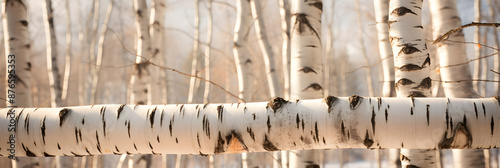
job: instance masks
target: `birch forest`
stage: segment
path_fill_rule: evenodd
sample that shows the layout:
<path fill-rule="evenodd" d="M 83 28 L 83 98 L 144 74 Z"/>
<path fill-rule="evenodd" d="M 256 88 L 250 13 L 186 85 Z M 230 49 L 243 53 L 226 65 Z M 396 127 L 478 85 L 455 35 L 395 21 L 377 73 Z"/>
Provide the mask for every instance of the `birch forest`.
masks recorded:
<path fill-rule="evenodd" d="M 112 0 L 1 0 L 0 83 L 0 109 L 0 168 L 220 168 L 428 168 L 500 168 L 500 58 L 500 0 Z"/>

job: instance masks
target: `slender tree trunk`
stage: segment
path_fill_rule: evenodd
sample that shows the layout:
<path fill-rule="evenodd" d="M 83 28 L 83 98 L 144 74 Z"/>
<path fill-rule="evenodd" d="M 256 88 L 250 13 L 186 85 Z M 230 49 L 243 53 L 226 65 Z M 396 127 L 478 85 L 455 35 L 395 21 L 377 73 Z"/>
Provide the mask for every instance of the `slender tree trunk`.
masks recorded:
<path fill-rule="evenodd" d="M 491 17 L 491 21 L 489 22 L 495 23 L 497 19 L 495 18 L 497 18 L 495 10 L 496 3 L 498 3 L 497 1 L 493 0 L 488 0 L 489 8 L 489 12 Z M 495 43 L 494 47 L 498 49 L 499 49 L 500 43 L 499 35 L 498 30 L 497 32 L 495 28 L 492 28 L 493 32 L 494 43 Z M 500 54 L 497 54 L 494 58 L 494 65 L 493 69 L 498 72 L 500 72 Z M 497 82 L 494 83 L 493 94 L 500 95 L 500 83 L 495 83 Z M 496 81 L 500 80 L 500 75 L 496 74 L 498 75 L 494 75 L 494 79 L 492 79 Z"/>
<path fill-rule="evenodd" d="M 458 32 L 449 37 L 449 41 L 441 42 L 437 44 L 437 52 L 440 62 L 440 66 L 441 80 L 446 81 L 464 81 L 466 82 L 454 83 L 443 83 L 443 87 L 446 97 L 457 98 L 467 98 L 476 97 L 474 91 L 469 65 L 467 64 L 450 67 L 447 66 L 467 62 L 467 58 L 464 44 L 459 42 L 465 41 L 463 32 Z M 443 0 L 439 1 L 430 1 L 431 14 L 432 14 L 433 31 L 434 39 L 445 33 L 451 29 L 461 26 L 461 21 L 458 15 L 457 5 L 455 0 Z M 453 150 L 454 164 L 455 167 L 485 167 L 483 151 L 481 150 Z"/>
<path fill-rule="evenodd" d="M 196 76 L 198 72 L 197 68 L 198 64 L 199 50 L 199 36 L 200 38 L 199 31 L 200 20 L 199 9 L 199 0 L 195 0 L 195 4 L 194 11 L 195 12 L 194 19 L 194 37 L 193 41 L 192 58 L 193 59 L 191 67 L 191 74 Z M 195 84 L 197 80 L 196 78 L 190 78 L 190 81 L 189 90 L 187 103 L 192 103 L 196 95 L 195 89 Z"/>
<path fill-rule="evenodd" d="M 283 37 L 282 55 L 283 77 L 284 75 L 283 82 L 283 95 L 285 99 L 289 99 L 290 95 L 290 72 L 289 74 L 290 66 L 290 56 L 291 50 L 290 43 L 291 45 L 290 32 L 290 26 L 291 28 L 290 19 L 291 19 L 290 6 L 289 0 L 279 0 L 280 10 L 282 24 L 282 39 Z"/>
<path fill-rule="evenodd" d="M 252 67 L 252 61 L 248 49 L 248 38 L 252 24 L 252 15 L 251 11 L 250 2 L 245 0 L 237 0 L 237 16 L 236 25 L 234 30 L 235 34 L 234 39 L 234 44 L 233 51 L 236 64 L 237 75 L 238 79 L 239 93 L 239 97 L 244 100 L 249 101 L 252 99 L 253 87 L 254 89 L 253 83 L 254 77 Z"/>
<path fill-rule="evenodd" d="M 7 107 L 32 107 L 33 103 L 31 91 L 31 78 L 30 45 L 30 35 L 28 27 L 27 12 L 26 2 L 23 0 L 6 0 L 1 2 L 3 30 L 3 42 L 6 61 L 6 76 L 5 80 L 6 92 L 5 98 L 7 99 L 6 104 Z M 5 167 L 22 167 L 34 164 L 38 164 L 38 158 L 18 158 L 17 161 L 12 160 L 12 165 L 6 163 Z M 4 151 L 10 147 L 2 147 Z M 15 73 L 9 73 L 9 71 L 15 71 Z M 19 113 L 19 111 L 14 111 L 15 113 Z M 3 155 L 8 157 L 8 154 Z M 7 124 L 2 126 L 7 126 Z"/>
<path fill-rule="evenodd" d="M 265 25 L 265 18 L 263 15 L 263 9 L 266 4 L 262 4 L 262 1 L 258 0 L 250 0 L 251 5 L 252 13 L 254 20 L 254 28 L 255 28 L 259 44 L 264 60 L 266 70 L 265 73 L 267 80 L 270 92 L 270 97 L 274 98 L 275 97 L 282 97 L 282 91 L 278 79 L 278 75 L 276 71 L 275 55 L 273 52 L 272 47 L 273 47 L 269 40 L 267 33 L 267 29 Z"/>
<path fill-rule="evenodd" d="M 372 97 L 374 96 L 373 84 L 371 70 L 370 62 L 368 56 L 366 52 L 366 49 L 363 38 L 363 30 L 361 13 L 359 5 L 359 0 L 356 0 L 355 3 L 356 10 L 357 14 L 357 24 L 358 42 L 359 40 L 361 46 L 360 51 L 361 49 L 362 56 L 364 60 L 365 66 L 369 66 L 366 68 L 365 67 L 366 72 L 366 76 L 368 93 L 369 96 Z"/>
<path fill-rule="evenodd" d="M 99 79 L 103 56 L 104 50 L 104 43 L 109 22 L 112 10 L 113 10 L 114 2 L 113 0 L 110 0 L 107 8 L 101 32 L 99 36 L 97 52 L 94 72 L 92 76 L 93 77 L 91 90 L 91 104 L 93 104 L 97 103 L 97 95 Z"/>
<path fill-rule="evenodd" d="M 350 97 L 328 97 L 324 99 L 289 101 L 277 98 L 268 102 L 221 104 L 153 105 L 100 105 L 57 108 L 30 108 L 0 109 L 0 124 L 8 125 L 11 114 L 18 118 L 18 123 L 16 147 L 17 156 L 45 156 L 105 154 L 138 153 L 214 154 L 306 149 L 343 148 L 406 148 L 411 149 L 488 148 L 500 145 L 500 125 L 496 124 L 500 118 L 500 101 L 498 97 L 477 99 L 443 98 L 376 98 L 352 96 Z M 7 129 L 0 131 L 0 141 L 9 142 Z M 476 118 L 474 104 L 480 104 L 485 107 L 477 110 L 480 117 Z M 9 150 L 0 150 L 0 154 L 4 156 L 8 155 Z M 0 143 L 1 149 L 7 149 L 8 143 Z M 22 113 L 12 114 L 13 109 Z"/>
<path fill-rule="evenodd" d="M 291 30 L 291 68 L 290 72 L 291 80 L 291 99 L 305 99 L 318 98 L 323 96 L 323 73 L 321 41 L 321 26 L 322 0 L 307 1 L 295 0 L 291 2 L 291 23 L 293 23 Z M 309 151 L 299 151 L 295 154 L 293 151 L 290 155 L 290 167 L 295 168 L 295 167 L 318 166 L 322 163 L 319 159 L 320 151 Z"/>
<path fill-rule="evenodd" d="M 47 66 L 49 74 L 48 73 L 50 87 L 51 99 L 51 107 L 57 107 L 62 105 L 61 96 L 61 84 L 59 70 L 57 64 L 57 44 L 55 34 L 53 18 L 53 13 L 52 4 L 51 0 L 46 0 L 41 4 L 43 4 L 44 20 L 46 40 L 47 47 L 46 50 L 47 62 Z"/>
<path fill-rule="evenodd" d="M 163 25 L 166 5 L 165 7 L 165 0 L 152 0 L 151 3 L 151 7 L 150 28 L 152 51 L 153 51 L 152 60 L 155 62 L 159 62 L 160 65 L 164 65 L 166 60 L 164 60 L 163 53 Z M 153 104 L 161 104 L 166 102 L 166 88 L 167 90 L 165 75 L 165 70 L 158 70 L 158 68 L 153 69 L 154 75 L 152 87 L 152 90 L 162 90 L 162 92 L 152 92 L 152 100 L 151 100 Z"/>
<path fill-rule="evenodd" d="M 72 46 L 71 26 L 71 14 L 69 6 L 69 0 L 65 0 L 66 14 L 66 20 L 67 24 L 66 37 L 66 50 L 65 63 L 65 67 L 63 79 L 62 88 L 61 98 L 65 105 L 68 105 L 67 95 L 68 91 L 69 84 L 69 80 L 71 69 L 71 57 L 72 57 L 71 53 L 72 49 L 71 44 Z"/>
<path fill-rule="evenodd" d="M 398 97 L 427 97 L 431 96 L 431 83 L 429 65 L 430 67 L 430 57 L 425 42 L 421 14 L 422 1 L 418 0 L 394 0 L 389 2 L 389 33 L 394 57 L 395 75 L 395 87 Z M 424 167 L 436 167 L 435 151 L 430 149 L 422 150 L 411 150 L 407 148 L 401 150 L 401 161 L 403 167 L 411 166 Z"/>
<path fill-rule="evenodd" d="M 212 35 L 213 30 L 212 17 L 212 0 L 207 0 L 206 4 L 207 6 L 208 13 L 207 20 L 207 37 L 206 41 L 207 45 L 206 44 L 204 54 L 205 64 L 205 68 L 204 66 L 205 72 L 205 79 L 210 81 L 211 77 L 210 73 L 211 71 L 211 64 L 210 59 L 211 55 Z M 210 84 L 206 83 L 205 82 L 205 87 L 203 97 L 203 102 L 205 103 L 209 103 Z"/>
<path fill-rule="evenodd" d="M 94 70 L 97 70 L 92 63 L 96 63 L 96 54 L 95 50 L 96 46 L 97 36 L 98 23 L 100 10 L 100 0 L 94 0 L 93 9 L 93 17 L 92 26 L 90 34 L 91 37 L 89 49 L 89 59 L 90 63 L 87 67 L 90 72 L 90 75 L 86 75 L 88 76 L 83 79 L 91 78 L 92 75 L 95 74 Z M 93 98 L 92 91 L 92 82 L 93 84 L 92 80 L 88 87 L 87 85 L 83 91 L 83 92 L 87 92 L 87 87 L 90 92 L 89 94 L 88 92 L 88 98 L 85 99 L 85 104 L 89 104 L 91 103 Z"/>
<path fill-rule="evenodd" d="M 474 3 L 474 8 L 475 16 L 474 21 L 477 22 L 481 22 L 481 0 L 475 0 Z M 475 61 L 474 66 L 474 70 L 473 79 L 479 79 L 480 77 L 480 66 L 481 60 L 477 60 L 479 61 Z M 474 42 L 476 43 L 480 43 L 480 27 L 476 27 L 474 33 Z M 475 58 L 479 58 L 481 55 L 481 49 L 480 45 L 478 45 L 474 47 L 475 53 Z M 474 89 L 476 89 L 477 93 L 481 94 L 480 86 L 480 82 L 478 81 L 473 81 Z"/>

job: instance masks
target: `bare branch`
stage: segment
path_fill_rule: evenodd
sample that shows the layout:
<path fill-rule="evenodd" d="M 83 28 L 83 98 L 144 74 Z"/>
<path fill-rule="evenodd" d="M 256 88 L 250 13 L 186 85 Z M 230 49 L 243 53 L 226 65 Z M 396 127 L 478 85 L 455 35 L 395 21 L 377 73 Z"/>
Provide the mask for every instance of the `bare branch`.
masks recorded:
<path fill-rule="evenodd" d="M 500 27 L 500 23 L 481 23 L 473 22 L 468 24 L 467 24 L 451 30 L 447 32 L 443 35 L 439 37 L 435 40 L 433 44 L 440 43 L 438 42 L 446 41 L 448 37 L 449 36 L 454 33 L 458 32 L 463 29 L 468 27 L 475 26 L 483 26 L 496 27 Z"/>

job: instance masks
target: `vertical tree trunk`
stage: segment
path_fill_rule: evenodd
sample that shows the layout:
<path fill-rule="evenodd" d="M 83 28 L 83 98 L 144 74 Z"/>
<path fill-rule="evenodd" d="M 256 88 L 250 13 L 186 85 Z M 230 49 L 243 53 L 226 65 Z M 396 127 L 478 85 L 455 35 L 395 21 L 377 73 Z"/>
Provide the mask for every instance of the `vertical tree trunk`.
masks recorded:
<path fill-rule="evenodd" d="M 253 88 L 254 88 L 253 84 L 254 76 L 252 70 L 252 61 L 248 49 L 248 38 L 252 24 L 252 15 L 251 11 L 250 2 L 246 0 L 238 0 L 237 5 L 237 16 L 236 25 L 234 30 L 235 34 L 234 39 L 234 44 L 233 51 L 236 64 L 237 76 L 238 77 L 239 95 L 240 98 L 246 101 L 250 101 L 252 98 Z"/>
<path fill-rule="evenodd" d="M 282 34 L 283 41 L 282 48 L 282 61 L 283 77 L 284 75 L 283 82 L 283 95 L 285 99 L 289 99 L 290 95 L 290 72 L 289 74 L 290 66 L 290 55 L 291 51 L 290 44 L 291 44 L 290 37 L 290 20 L 291 16 L 290 9 L 290 5 L 289 0 L 279 0 L 280 12 L 281 16 Z"/>
<path fill-rule="evenodd" d="M 199 9 L 199 0 L 195 0 L 195 4 L 194 11 L 195 12 L 194 19 L 194 37 L 193 42 L 192 57 L 191 74 L 196 76 L 198 72 L 197 72 L 199 52 L 200 48 L 199 47 L 199 36 L 200 38 L 199 31 L 200 20 Z M 187 103 L 192 103 L 195 97 L 196 92 L 195 89 L 195 84 L 197 80 L 196 78 L 190 78 L 190 80 L 188 98 Z"/>
<path fill-rule="evenodd" d="M 31 73 L 30 50 L 30 36 L 28 26 L 26 1 L 22 0 L 6 0 L 1 3 L 2 14 L 4 50 L 7 64 L 5 72 L 6 72 L 6 93 L 5 97 L 8 98 L 7 107 L 13 106 L 22 107 L 32 107 L 33 103 L 31 91 Z M 38 164 L 38 158 L 24 158 L 18 158 L 17 161 L 12 160 L 13 167 L 22 167 L 34 164 Z M 15 77 L 11 75 L 10 79 L 15 78 L 15 81 L 9 83 L 9 71 L 15 70 Z M 14 84 L 14 87 L 9 87 L 9 84 Z M 9 94 L 13 95 L 16 97 L 9 96 Z M 6 167 L 10 167 L 10 165 L 5 165 Z M 9 64 L 14 66 L 8 67 Z"/>
<path fill-rule="evenodd" d="M 164 60 L 163 53 L 163 25 L 166 5 L 165 7 L 165 0 L 151 0 L 151 7 L 150 28 L 152 51 L 153 51 L 152 60 L 160 65 L 164 65 L 166 60 Z M 162 92 L 152 92 L 152 100 L 151 100 L 153 104 L 161 104 L 166 103 L 166 96 L 165 90 L 167 89 L 165 75 L 165 70 L 158 70 L 158 68 L 155 68 L 152 75 L 154 76 L 152 84 L 152 90 L 162 90 Z"/>
<path fill-rule="evenodd" d="M 370 97 L 374 96 L 373 83 L 372 79 L 371 68 L 368 56 L 366 52 L 366 48 L 364 43 L 363 36 L 362 18 L 360 9 L 359 0 L 356 0 L 355 3 L 356 10 L 357 14 L 357 25 L 358 41 L 360 42 L 361 48 L 360 48 L 365 65 L 368 68 L 365 68 L 366 72 L 366 76 L 368 93 Z"/>
<path fill-rule="evenodd" d="M 474 3 L 474 10 L 475 14 L 474 21 L 477 22 L 481 22 L 481 0 L 475 0 Z M 473 79 L 479 79 L 480 77 L 480 72 L 481 60 L 477 60 L 479 61 L 475 61 L 474 66 L 474 70 Z M 474 33 L 474 42 L 476 43 L 480 43 L 480 35 L 481 29 L 480 27 L 476 27 Z M 474 48 L 475 53 L 475 57 L 476 59 L 480 57 L 481 55 L 481 49 L 480 45 L 476 45 Z M 476 89 L 477 93 L 481 94 L 480 86 L 480 82 L 478 81 L 473 81 L 474 89 Z"/>
<path fill-rule="evenodd" d="M 263 15 L 263 11 L 265 4 L 262 4 L 262 0 L 250 0 L 251 4 L 252 14 L 255 21 L 254 22 L 256 33 L 261 51 L 264 59 L 265 67 L 266 68 L 265 73 L 267 80 L 270 92 L 270 97 L 274 98 L 275 97 L 282 97 L 282 92 L 278 78 L 279 80 L 276 70 L 275 55 L 272 50 L 272 45 L 269 40 L 269 38 L 266 31 L 267 31 L 265 24 L 265 20 Z"/>
<path fill-rule="evenodd" d="M 91 38 L 90 42 L 89 51 L 89 62 L 94 63 L 96 62 L 96 54 L 95 50 L 96 46 L 97 36 L 98 23 L 100 10 L 100 0 L 94 0 L 93 7 L 92 6 L 93 11 L 93 15 L 92 26 L 90 33 L 90 38 Z M 92 79 L 86 79 L 88 78 L 92 78 L 92 75 L 95 74 L 94 70 L 98 70 L 92 65 L 94 64 L 88 64 L 87 68 L 90 73 L 90 75 L 86 75 L 84 82 L 85 81 L 90 80 L 90 82 L 89 86 L 85 85 L 85 87 L 82 91 L 87 93 L 87 87 L 90 92 L 87 94 L 88 96 L 85 100 L 85 104 L 89 104 L 91 103 L 93 98 L 92 91 Z"/>
<path fill-rule="evenodd" d="M 205 68 L 204 66 L 205 72 L 205 79 L 210 81 L 211 79 L 210 75 L 211 69 L 211 64 L 210 59 L 211 55 L 212 35 L 213 30 L 212 17 L 212 0 L 207 0 L 206 4 L 207 6 L 208 13 L 207 20 L 207 29 L 206 44 L 204 53 L 205 63 Z M 210 84 L 206 83 L 205 82 L 205 87 L 203 97 L 203 102 L 205 103 L 209 103 Z"/>
<path fill-rule="evenodd" d="M 291 32 L 291 68 L 290 72 L 291 88 L 291 93 L 290 97 L 292 100 L 299 99 L 306 99 L 319 98 L 323 96 L 323 66 L 321 38 L 321 28 L 322 2 L 321 0 L 304 1 L 300 0 L 293 0 L 291 3 L 291 21 L 292 25 Z M 291 152 L 289 161 L 292 168 L 299 167 L 314 166 L 318 166 L 321 164 L 319 151 L 308 150 L 310 151 L 305 151 Z"/>
<path fill-rule="evenodd" d="M 93 77 L 91 91 L 91 104 L 93 104 L 97 103 L 97 95 L 99 79 L 104 50 L 104 43 L 106 36 L 108 25 L 113 8 L 114 2 L 113 0 L 110 0 L 107 9 L 105 16 L 104 21 L 101 32 L 99 36 L 97 52 L 94 72 L 92 76 Z"/>
<path fill-rule="evenodd" d="M 495 10 L 496 3 L 499 3 L 495 0 L 488 0 L 489 11 L 491 18 L 491 23 L 495 23 L 497 18 Z M 498 49 L 500 45 L 500 41 L 498 33 L 495 28 L 490 28 L 493 30 L 493 34 L 494 42 L 495 43 L 494 47 Z M 494 65 L 493 69 L 498 72 L 500 72 L 500 53 L 494 57 Z M 493 92 L 493 94 L 498 95 L 500 95 L 500 83 L 495 82 L 493 85 L 494 85 Z M 496 81 L 500 80 L 500 75 L 496 74 L 498 75 L 494 75 L 494 79 L 492 79 Z"/>
<path fill-rule="evenodd" d="M 437 44 L 437 53 L 439 57 L 441 80 L 446 81 L 465 81 L 458 83 L 442 83 L 446 97 L 457 98 L 470 98 L 475 97 L 474 88 L 472 82 L 472 77 L 470 71 L 469 64 L 465 64 L 456 66 L 449 67 L 447 66 L 467 62 L 467 58 L 464 44 L 459 42 L 465 41 L 463 32 L 461 31 L 450 36 L 448 41 L 441 42 Z M 439 1 L 429 1 L 432 15 L 433 33 L 433 37 L 436 38 L 454 28 L 461 26 L 461 21 L 457 9 L 456 0 L 441 0 Z M 485 167 L 484 158 L 482 150 L 453 150 L 454 164 L 455 167 Z"/>
<path fill-rule="evenodd" d="M 398 97 L 427 97 L 431 96 L 431 83 L 429 65 L 430 67 L 430 56 L 428 52 L 424 37 L 421 14 L 422 0 L 392 0 L 389 4 L 389 34 L 394 57 L 395 75 L 395 87 Z M 436 167 L 435 150 L 417 150 L 401 149 L 401 161 L 403 167 L 411 166 L 424 167 Z"/>
<path fill-rule="evenodd" d="M 44 0 L 42 3 L 43 5 L 45 33 L 46 39 L 46 46 L 47 66 L 49 74 L 48 73 L 50 87 L 51 99 L 51 107 L 58 107 L 62 105 L 61 96 L 61 90 L 62 90 L 61 86 L 59 70 L 57 64 L 57 44 L 55 34 L 53 18 L 53 13 L 52 4 L 51 0 Z"/>
<path fill-rule="evenodd" d="M 382 88 L 382 97 L 395 97 L 396 95 L 394 83 L 394 65 L 392 49 L 391 45 L 389 41 L 389 29 L 388 25 L 389 11 L 389 0 L 374 0 L 374 4 L 376 19 L 376 26 L 378 33 L 378 40 L 379 50 L 382 62 L 383 74 L 383 80 L 384 80 Z M 389 149 L 388 152 L 390 153 L 388 159 L 389 167 L 394 168 L 401 167 L 401 163 L 399 157 L 400 149 Z"/>
<path fill-rule="evenodd" d="M 72 46 L 71 26 L 71 14 L 69 6 L 69 0 L 65 0 L 66 14 L 67 29 L 66 32 L 66 50 L 65 63 L 65 67 L 63 79 L 62 88 L 61 98 L 65 105 L 69 104 L 68 103 L 67 96 L 69 84 L 69 80 L 71 69 L 71 57 L 72 57 L 71 53 L 72 49 L 71 44 Z"/>

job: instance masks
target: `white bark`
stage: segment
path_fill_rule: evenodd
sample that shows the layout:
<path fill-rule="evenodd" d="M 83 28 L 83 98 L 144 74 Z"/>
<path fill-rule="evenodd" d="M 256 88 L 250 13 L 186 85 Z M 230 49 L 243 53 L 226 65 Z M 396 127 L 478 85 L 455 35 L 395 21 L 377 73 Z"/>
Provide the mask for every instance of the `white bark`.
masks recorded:
<path fill-rule="evenodd" d="M 148 62 L 152 55 L 150 42 L 149 25 L 149 18 L 147 5 L 145 0 L 133 0 L 134 4 L 137 34 L 138 38 L 137 45 L 137 55 L 135 63 L 135 70 L 133 75 L 131 78 L 130 83 L 133 87 L 133 92 L 129 101 L 134 104 L 151 104 L 151 89 L 150 77 L 151 67 Z"/>
<path fill-rule="evenodd" d="M 392 47 L 394 57 L 395 75 L 395 86 L 398 97 L 427 97 L 431 96 L 431 82 L 429 66 L 430 66 L 430 56 L 428 52 L 424 37 L 421 14 L 422 1 L 418 0 L 394 0 L 389 2 L 389 37 Z M 401 149 L 401 161 L 403 167 L 413 166 L 422 167 L 436 167 L 435 151 L 431 150 L 417 150 Z"/>
<path fill-rule="evenodd" d="M 382 94 L 383 97 L 395 97 L 396 95 L 394 88 L 394 65 L 392 49 L 391 45 L 389 41 L 388 17 L 389 11 L 389 0 L 375 0 L 374 3 L 376 19 L 376 26 L 378 33 L 378 42 L 380 55 L 382 60 L 382 64 L 384 80 Z"/>
<path fill-rule="evenodd" d="M 370 62 L 368 56 L 366 52 L 366 49 L 363 38 L 363 31 L 361 11 L 359 3 L 359 0 L 357 0 L 355 1 L 355 5 L 357 16 L 357 26 L 358 40 L 360 43 L 361 48 L 360 48 L 365 65 L 369 67 L 365 68 L 366 72 L 366 76 L 368 95 L 371 97 L 375 96 L 374 95 L 373 84 L 371 70 Z"/>
<path fill-rule="evenodd" d="M 481 0 L 475 0 L 474 3 L 474 10 L 475 14 L 474 21 L 477 22 L 481 22 Z M 481 60 L 477 60 L 479 61 L 475 61 L 474 65 L 473 78 L 474 79 L 479 79 L 480 75 L 480 66 Z M 480 32 L 481 27 L 476 27 L 474 33 L 474 42 L 476 43 L 480 43 Z M 474 48 L 475 56 L 473 57 L 478 58 L 481 56 L 481 47 L 478 45 L 477 44 Z M 474 81 L 473 83 L 474 87 L 478 93 L 481 93 L 480 86 L 480 82 L 478 81 Z"/>
<path fill-rule="evenodd" d="M 165 61 L 163 55 L 163 30 L 165 10 L 166 6 L 165 5 L 165 0 L 152 0 L 151 3 L 151 14 L 149 25 L 150 23 L 150 29 L 149 31 L 151 36 L 152 56 L 152 60 L 155 62 L 159 62 L 159 65 L 165 65 Z M 152 71 L 154 72 L 152 81 L 152 90 L 162 90 L 162 92 L 152 92 L 152 98 L 151 102 L 154 104 L 166 103 L 167 96 L 166 93 L 167 88 L 166 83 L 166 75 L 164 70 L 159 70 L 156 68 Z"/>
<path fill-rule="evenodd" d="M 65 67 L 63 79 L 62 88 L 61 98 L 63 102 L 64 102 L 66 106 L 68 104 L 67 97 L 68 90 L 69 84 L 69 80 L 71 69 L 71 56 L 72 58 L 71 51 L 72 40 L 71 31 L 71 14 L 69 6 L 69 0 L 65 0 L 66 16 L 67 27 L 66 32 L 66 50 L 65 63 Z"/>
<path fill-rule="evenodd" d="M 323 85 L 322 87 L 323 70 L 321 49 L 320 30 L 321 26 L 322 0 L 315 0 L 306 2 L 297 0 L 291 2 L 292 7 L 291 10 L 292 15 L 291 44 L 291 69 L 290 73 L 291 79 L 291 99 L 301 98 L 303 99 L 318 98 L 323 96 Z"/>
<path fill-rule="evenodd" d="M 207 20 L 207 31 L 206 40 L 207 46 L 206 44 L 204 52 L 205 68 L 204 66 L 205 72 L 205 79 L 210 81 L 211 77 L 210 73 L 211 71 L 211 63 L 210 59 L 211 55 L 212 35 L 213 30 L 212 15 L 212 0 L 207 0 L 206 4 L 207 6 L 208 13 Z M 210 86 L 212 86 L 208 83 L 205 83 L 205 87 L 203 97 L 203 102 L 208 104 L 209 100 Z"/>
<path fill-rule="evenodd" d="M 44 22 L 45 29 L 46 43 L 47 47 L 46 48 L 47 66 L 50 89 L 51 101 L 51 107 L 57 107 L 62 105 L 61 94 L 61 90 L 62 92 L 59 70 L 57 64 L 57 44 L 56 40 L 54 26 L 53 17 L 52 0 L 43 0 L 42 3 L 42 7 Z"/>
<path fill-rule="evenodd" d="M 350 97 L 329 97 L 325 99 L 303 100 L 296 102 L 289 102 L 279 98 L 267 102 L 249 103 L 212 104 L 158 105 L 151 106 L 141 105 L 102 105 L 56 108 L 21 108 L 0 110 L 0 125 L 8 125 L 12 120 L 17 123 L 15 142 L 17 156 L 47 156 L 136 153 L 189 154 L 214 154 L 284 150 L 338 148 L 403 148 L 412 149 L 491 148 L 500 145 L 500 124 L 494 124 L 500 122 L 500 103 L 498 97 L 477 99 L 443 98 L 373 98 L 352 96 Z M 10 143 L 0 143 L 0 152 L 1 156 L 7 156 Z M 9 131 L 3 128 L 0 132 L 0 141 L 9 142 Z M 478 109 L 474 105 L 485 106 Z"/>
<path fill-rule="evenodd" d="M 250 31 L 252 24 L 252 15 L 250 6 L 250 2 L 243 0 L 237 0 L 237 16 L 236 25 L 234 31 L 234 44 L 233 51 L 236 64 L 237 75 L 238 79 L 239 93 L 239 97 L 244 100 L 249 101 L 252 99 L 252 95 L 254 88 L 253 84 L 254 76 L 252 70 L 252 61 L 248 49 L 248 39 Z"/>
<path fill-rule="evenodd" d="M 282 55 L 283 77 L 284 75 L 283 82 L 283 95 L 286 100 L 290 97 L 290 64 L 290 54 L 291 50 L 290 45 L 291 45 L 290 32 L 290 20 L 291 16 L 290 9 L 290 5 L 289 0 L 279 0 L 280 9 L 280 13 L 282 22 L 282 39 L 283 37 Z"/>
<path fill-rule="evenodd" d="M 463 32 L 459 32 L 452 35 L 447 39 L 450 41 L 441 42 L 437 44 L 437 53 L 439 57 L 440 63 L 441 80 L 446 81 L 465 81 L 458 83 L 443 83 L 443 87 L 446 97 L 459 98 L 466 98 L 475 97 L 469 65 L 465 64 L 451 67 L 447 67 L 450 65 L 460 64 L 467 61 L 467 58 L 464 44 L 459 42 L 465 41 Z M 458 15 L 456 0 L 442 0 L 440 1 L 430 1 L 430 9 L 432 15 L 433 33 L 433 37 L 436 38 L 450 30 L 461 26 L 461 21 Z M 484 156 L 482 150 L 453 150 L 454 164 L 455 167 L 485 167 Z"/>
<path fill-rule="evenodd" d="M 194 11 L 195 12 L 194 19 L 194 37 L 193 42 L 192 57 L 191 74 L 193 75 L 197 75 L 198 60 L 199 54 L 199 36 L 200 38 L 199 31 L 200 20 L 199 17 L 199 0 L 195 0 L 195 4 Z M 196 93 L 195 89 L 195 84 L 197 80 L 196 78 L 191 78 L 190 81 L 189 87 L 188 98 L 187 103 L 192 103 L 195 97 L 195 93 Z"/>
<path fill-rule="evenodd" d="M 263 11 L 265 4 L 262 4 L 262 0 L 250 0 L 253 18 L 254 18 L 254 28 L 255 28 L 259 44 L 264 61 L 265 67 L 266 68 L 265 73 L 267 80 L 271 98 L 278 97 L 282 97 L 282 92 L 277 72 L 276 71 L 275 55 L 273 52 L 272 47 L 273 47 L 269 40 L 269 38 L 266 31 L 267 31 L 265 24 L 265 16 L 263 15 Z"/>

